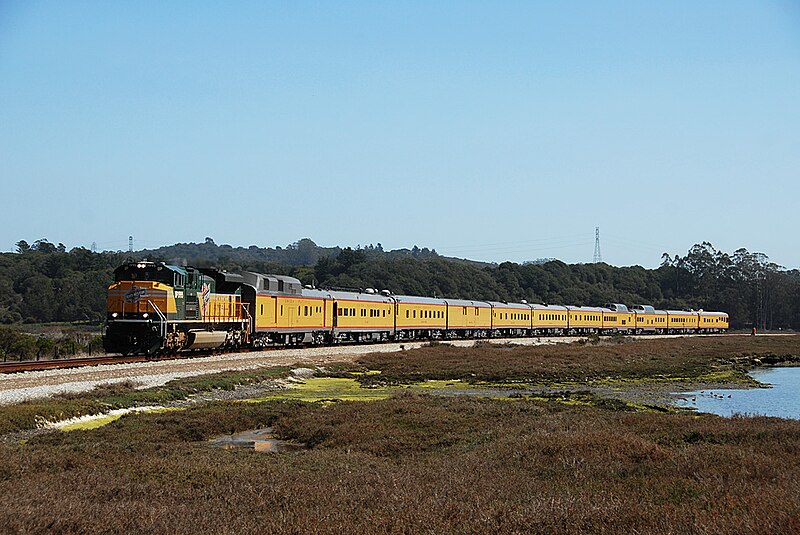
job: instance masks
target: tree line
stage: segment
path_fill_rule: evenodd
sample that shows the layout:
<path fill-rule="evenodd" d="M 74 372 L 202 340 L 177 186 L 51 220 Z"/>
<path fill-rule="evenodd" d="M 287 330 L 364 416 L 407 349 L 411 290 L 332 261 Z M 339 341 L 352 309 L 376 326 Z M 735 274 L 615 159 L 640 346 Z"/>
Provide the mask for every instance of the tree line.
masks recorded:
<path fill-rule="evenodd" d="M 91 321 L 100 322 L 105 316 L 106 287 L 113 281 L 113 270 L 129 257 L 180 264 L 214 266 L 232 271 L 239 269 L 296 276 L 304 283 L 320 288 L 387 289 L 397 294 L 505 301 L 575 305 L 601 305 L 605 303 L 650 304 L 663 309 L 699 309 L 728 311 L 733 328 L 800 329 L 800 271 L 785 269 L 770 262 L 766 255 L 740 249 L 731 254 L 717 250 L 709 242 L 693 246 L 684 257 L 664 254 L 660 268 L 616 267 L 603 263 L 569 265 L 557 260 L 522 265 L 509 262 L 493 265 L 444 258 L 431 250 L 417 248 L 386 252 L 379 245 L 353 249 L 322 249 L 308 239 L 286 247 L 292 262 L 276 262 L 260 249 L 237 248 L 234 256 L 229 246 L 217 246 L 210 238 L 201 244 L 180 244 L 167 251 L 183 253 L 178 258 L 156 251 L 94 253 L 82 247 L 70 250 L 42 239 L 31 244 L 18 241 L 16 253 L 0 253 L 0 324 Z"/>

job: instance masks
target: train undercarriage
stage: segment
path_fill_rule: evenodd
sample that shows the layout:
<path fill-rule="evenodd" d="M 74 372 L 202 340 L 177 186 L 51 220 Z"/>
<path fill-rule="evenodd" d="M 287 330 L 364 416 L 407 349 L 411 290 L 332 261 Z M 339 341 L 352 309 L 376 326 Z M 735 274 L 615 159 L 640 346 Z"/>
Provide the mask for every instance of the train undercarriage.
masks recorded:
<path fill-rule="evenodd" d="M 373 343 L 430 340 L 449 340 L 495 338 L 519 338 L 543 336 L 572 336 L 630 334 L 684 334 L 725 332 L 721 329 L 689 330 L 679 329 L 636 330 L 596 329 L 588 328 L 574 329 L 552 328 L 527 329 L 519 328 L 445 330 L 441 329 L 421 329 L 389 331 L 372 331 L 318 330 L 306 332 L 277 332 L 269 331 L 249 333 L 248 322 L 209 323 L 177 321 L 163 323 L 143 320 L 119 320 L 108 324 L 104 339 L 104 347 L 107 352 L 125 355 L 146 355 L 167 354 L 195 350 L 224 349 L 230 350 L 248 347 L 256 349 L 272 347 L 333 345 L 343 343 Z"/>
<path fill-rule="evenodd" d="M 162 322 L 142 320 L 117 320 L 108 324 L 104 339 L 104 349 L 110 353 L 120 353 L 124 355 L 150 355 L 176 353 L 181 351 L 207 349 L 234 349 L 248 346 L 250 342 L 247 322 L 210 323 L 183 321 Z"/>

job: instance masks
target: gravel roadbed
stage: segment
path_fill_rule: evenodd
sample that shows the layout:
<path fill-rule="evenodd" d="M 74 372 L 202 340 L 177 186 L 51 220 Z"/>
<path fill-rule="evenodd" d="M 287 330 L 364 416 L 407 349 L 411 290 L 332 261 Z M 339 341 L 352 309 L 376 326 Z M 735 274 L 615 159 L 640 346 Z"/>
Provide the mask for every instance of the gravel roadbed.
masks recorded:
<path fill-rule="evenodd" d="M 36 371 L 0 375 L 0 405 L 47 397 L 57 394 L 89 391 L 99 385 L 123 382 L 132 382 L 143 388 L 159 386 L 176 379 L 225 371 L 235 371 L 278 366 L 322 366 L 336 362 L 351 362 L 362 355 L 378 352 L 395 352 L 422 347 L 427 342 L 407 342 L 370 345 L 344 345 L 340 346 L 256 351 L 184 359 Z M 541 337 L 539 338 L 478 340 L 478 344 L 488 342 L 498 344 L 538 345 L 576 342 L 582 337 Z M 476 340 L 447 341 L 451 345 L 461 347 L 473 347 Z"/>

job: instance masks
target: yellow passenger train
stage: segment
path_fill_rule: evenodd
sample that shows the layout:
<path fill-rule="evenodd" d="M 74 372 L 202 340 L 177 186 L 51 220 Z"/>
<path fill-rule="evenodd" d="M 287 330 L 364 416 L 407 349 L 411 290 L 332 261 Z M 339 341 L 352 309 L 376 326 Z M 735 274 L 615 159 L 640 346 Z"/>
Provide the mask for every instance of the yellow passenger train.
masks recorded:
<path fill-rule="evenodd" d="M 129 262 L 115 270 L 115 282 L 109 287 L 107 325 L 104 343 L 106 351 L 125 354 L 151 354 L 183 350 L 401 340 L 506 337 L 553 335 L 675 333 L 716 333 L 728 330 L 728 315 L 723 312 L 657 310 L 647 304 L 629 308 L 622 304 L 609 304 L 602 307 L 568 306 L 405 296 L 372 290 L 358 291 L 321 290 L 302 286 L 299 280 L 293 277 L 246 272 L 232 273 L 211 269 L 172 266 L 153 262 Z"/>

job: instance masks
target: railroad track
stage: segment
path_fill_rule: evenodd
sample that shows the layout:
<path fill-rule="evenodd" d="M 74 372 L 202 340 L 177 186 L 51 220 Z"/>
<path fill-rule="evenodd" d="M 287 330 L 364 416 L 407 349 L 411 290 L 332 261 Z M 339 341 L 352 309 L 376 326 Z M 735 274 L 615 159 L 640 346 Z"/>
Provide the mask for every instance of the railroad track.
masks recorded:
<path fill-rule="evenodd" d="M 197 354 L 189 354 L 183 355 L 179 354 L 177 355 L 151 356 L 132 356 L 128 357 L 114 356 L 90 357 L 83 357 L 54 360 L 28 361 L 20 362 L 8 362 L 0 363 L 0 374 L 14 373 L 40 370 L 73 368 L 102 365 L 160 361 L 165 360 L 173 360 L 190 358 L 200 356 Z"/>
<path fill-rule="evenodd" d="M 69 358 L 65 359 L 0 363 L 0 375 L 12 373 L 53 369 L 62 369 L 104 365 L 163 361 L 168 360 L 181 360 L 220 354 L 225 352 L 209 350 L 204 351 L 199 351 L 156 356 L 109 356 Z M 691 335 L 700 337 L 713 336 L 736 336 L 736 333 L 721 334 Z M 301 349 L 297 347 L 285 348 L 262 348 L 254 351 L 263 351 L 283 349 Z M 237 348 L 235 353 L 247 353 L 253 351 L 247 348 Z M 648 335 L 647 338 L 653 338 L 672 337 L 677 335 Z M 553 337 L 566 342 L 580 337 Z M 367 344 L 367 345 L 379 346 L 383 343 Z M 485 339 L 489 340 L 503 342 L 499 339 Z M 519 340 L 525 338 L 511 338 L 510 340 Z M 396 342 L 385 342 L 390 345 Z M 446 344 L 454 341 L 445 341 Z M 633 339 L 640 336 L 632 336 Z M 348 346 L 352 344 L 342 344 Z"/>

